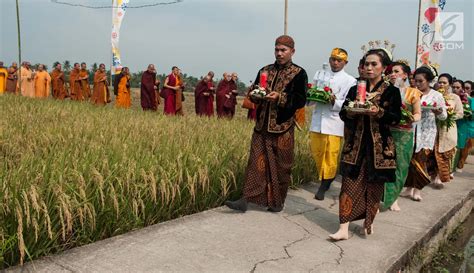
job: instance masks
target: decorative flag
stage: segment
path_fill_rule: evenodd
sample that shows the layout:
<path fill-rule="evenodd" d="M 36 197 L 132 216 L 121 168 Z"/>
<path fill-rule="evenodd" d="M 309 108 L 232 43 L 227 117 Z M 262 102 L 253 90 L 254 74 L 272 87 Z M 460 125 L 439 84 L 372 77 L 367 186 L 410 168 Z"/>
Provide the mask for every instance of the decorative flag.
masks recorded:
<path fill-rule="evenodd" d="M 112 74 L 119 74 L 122 68 L 119 46 L 120 30 L 121 24 L 127 8 L 127 6 L 130 0 L 113 0 L 112 11 L 112 31 L 111 35 L 112 55 Z"/>
<path fill-rule="evenodd" d="M 434 67 L 439 71 L 439 68 L 444 47 L 443 42 L 439 40 L 441 29 L 440 19 L 439 16 L 446 4 L 446 0 L 420 0 L 419 21 L 417 42 L 416 69 L 424 64 L 428 64 Z"/>

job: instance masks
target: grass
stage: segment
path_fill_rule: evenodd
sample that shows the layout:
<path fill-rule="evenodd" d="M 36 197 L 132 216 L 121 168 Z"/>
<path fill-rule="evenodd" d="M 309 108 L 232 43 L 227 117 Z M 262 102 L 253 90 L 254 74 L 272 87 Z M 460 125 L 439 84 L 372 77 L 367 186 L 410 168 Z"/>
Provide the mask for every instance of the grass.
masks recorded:
<path fill-rule="evenodd" d="M 8 95 L 0 95 L 0 268 L 4 268 L 46 255 L 120 234 L 146 226 L 219 206 L 228 198 L 238 197 L 243 182 L 253 124 L 244 118 L 246 113 L 238 106 L 236 119 L 230 120 L 197 117 L 192 114 L 194 101 L 191 96 L 185 101 L 185 117 L 168 117 L 158 113 L 143 112 L 138 106 L 137 92 L 134 91 L 133 108 L 128 110 L 116 109 L 112 106 L 96 107 L 90 104 L 67 101 L 40 100 Z M 295 163 L 292 187 L 314 179 L 314 165 L 308 147 L 308 132 L 296 132 Z"/>

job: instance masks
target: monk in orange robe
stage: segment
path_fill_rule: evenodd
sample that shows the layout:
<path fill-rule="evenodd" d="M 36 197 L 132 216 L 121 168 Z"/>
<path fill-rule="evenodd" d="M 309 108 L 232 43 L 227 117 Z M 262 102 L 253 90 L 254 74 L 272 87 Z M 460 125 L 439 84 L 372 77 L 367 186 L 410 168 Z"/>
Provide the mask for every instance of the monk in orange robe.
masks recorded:
<path fill-rule="evenodd" d="M 81 64 L 81 69 L 79 73 L 79 78 L 80 78 L 82 94 L 85 100 L 89 100 L 91 93 L 89 82 L 89 71 L 87 70 L 87 66 L 85 62 L 84 62 L 82 63 Z"/>
<path fill-rule="evenodd" d="M 44 70 L 44 65 L 40 64 L 39 66 L 38 64 L 38 70 L 35 75 L 34 81 L 35 87 L 35 97 L 40 98 L 44 98 L 49 97 L 50 93 L 50 90 L 51 78 L 48 72 Z"/>
<path fill-rule="evenodd" d="M 0 94 L 2 94 L 6 91 L 7 83 L 8 73 L 7 69 L 3 66 L 3 62 L 0 61 Z"/>
<path fill-rule="evenodd" d="M 84 98 L 82 92 L 81 82 L 80 75 L 80 68 L 79 63 L 75 63 L 73 69 L 70 74 L 70 90 L 71 94 L 70 95 L 72 100 L 82 101 Z"/>
<path fill-rule="evenodd" d="M 17 63 L 15 62 L 13 62 L 11 66 L 8 70 L 8 75 L 7 79 L 6 90 L 7 92 L 12 94 L 16 94 L 18 90 L 17 86 L 18 82 L 18 70 Z"/>
<path fill-rule="evenodd" d="M 116 96 L 116 107 L 121 108 L 130 108 L 131 104 L 130 81 L 130 75 L 129 68 L 127 67 L 123 67 L 121 73 L 116 76 L 114 84 L 114 92 Z"/>
<path fill-rule="evenodd" d="M 95 73 L 94 78 L 94 82 L 93 93 L 91 98 L 91 102 L 94 104 L 99 105 L 106 105 L 106 103 L 110 102 L 110 97 L 108 88 L 107 75 L 105 69 L 105 64 L 100 64 L 98 69 Z"/>
<path fill-rule="evenodd" d="M 65 84 L 65 76 L 63 71 L 62 70 L 62 65 L 59 63 L 57 63 L 54 70 L 51 73 L 52 88 L 52 92 L 53 98 L 61 100 L 64 100 L 68 95 L 67 88 Z"/>
<path fill-rule="evenodd" d="M 20 70 L 20 81 L 19 86 L 21 93 L 22 96 L 31 97 L 35 97 L 34 82 L 34 73 L 31 69 L 30 67 L 30 63 L 26 61 L 22 63 L 22 66 Z"/>

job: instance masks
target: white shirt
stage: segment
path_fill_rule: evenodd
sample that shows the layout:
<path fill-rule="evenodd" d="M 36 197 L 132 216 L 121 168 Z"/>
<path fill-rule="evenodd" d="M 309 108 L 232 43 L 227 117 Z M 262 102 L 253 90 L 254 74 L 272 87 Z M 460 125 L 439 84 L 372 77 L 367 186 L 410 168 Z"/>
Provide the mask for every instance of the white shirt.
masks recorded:
<path fill-rule="evenodd" d="M 338 72 L 331 72 L 331 76 L 329 82 L 329 86 L 336 98 L 333 106 L 331 103 L 325 104 L 317 102 L 312 114 L 312 118 L 310 127 L 310 131 L 330 135 L 341 136 L 342 138 L 344 131 L 344 122 L 339 118 L 339 113 L 345 100 L 347 94 L 350 88 L 356 84 L 356 79 L 342 70 Z"/>
<path fill-rule="evenodd" d="M 426 149 L 433 150 L 437 133 L 436 118 L 435 114 L 431 110 L 427 109 L 422 109 L 421 114 L 421 120 L 417 123 L 416 128 L 416 147 L 415 152 L 419 152 L 422 148 Z M 427 95 L 423 95 L 421 99 L 421 105 L 424 102 L 431 105 L 435 102 L 442 109 L 442 113 L 437 116 L 439 119 L 443 120 L 447 118 L 447 114 L 445 102 L 443 95 L 439 92 L 432 89 Z"/>

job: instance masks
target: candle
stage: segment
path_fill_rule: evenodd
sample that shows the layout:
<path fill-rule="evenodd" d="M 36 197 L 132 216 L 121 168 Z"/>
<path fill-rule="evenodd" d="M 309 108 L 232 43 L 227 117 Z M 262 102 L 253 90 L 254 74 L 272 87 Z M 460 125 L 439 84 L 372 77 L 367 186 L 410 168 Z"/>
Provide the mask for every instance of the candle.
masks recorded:
<path fill-rule="evenodd" d="M 358 81 L 357 88 L 358 95 L 359 99 L 359 101 L 361 104 L 365 104 L 366 98 L 366 82 L 362 80 L 360 81 Z"/>
<path fill-rule="evenodd" d="M 260 75 L 260 87 L 265 88 L 267 87 L 267 72 L 261 72 Z"/>

